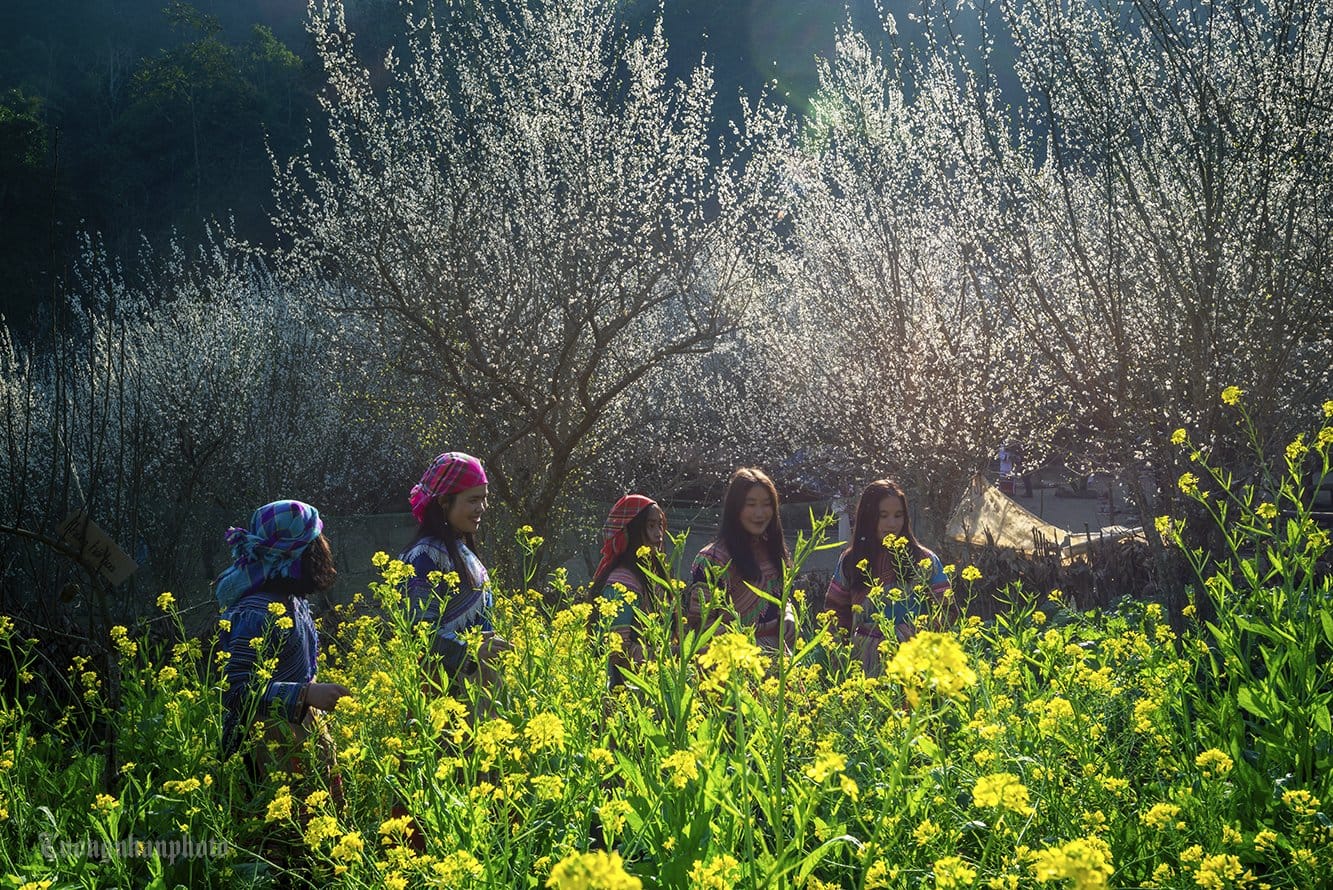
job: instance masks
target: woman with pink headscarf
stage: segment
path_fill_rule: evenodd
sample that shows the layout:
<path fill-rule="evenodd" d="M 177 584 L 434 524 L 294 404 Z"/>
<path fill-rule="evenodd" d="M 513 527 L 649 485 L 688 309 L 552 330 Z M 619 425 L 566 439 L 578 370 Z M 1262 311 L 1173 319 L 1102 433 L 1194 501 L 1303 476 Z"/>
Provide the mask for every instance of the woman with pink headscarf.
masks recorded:
<path fill-rule="evenodd" d="M 509 644 L 494 633 L 491 616 L 494 601 L 487 570 L 478 557 L 475 536 L 487 507 L 488 484 L 485 470 L 476 458 L 461 452 L 447 452 L 437 457 L 410 493 L 411 509 L 419 524 L 416 536 L 399 558 L 414 567 L 415 575 L 408 583 L 407 591 L 414 624 L 425 621 L 435 629 L 433 648 L 439 667 L 452 679 L 479 673 L 483 684 L 492 685 L 497 678 L 493 666 L 494 657 Z M 459 634 L 477 628 L 484 636 L 477 660 L 470 660 Z"/>
<path fill-rule="evenodd" d="M 602 557 L 589 588 L 593 595 L 620 604 L 612 625 L 622 641 L 621 651 L 612 654 L 610 668 L 610 685 L 615 686 L 622 682 L 621 668 L 643 663 L 645 655 L 634 607 L 643 612 L 652 612 L 663 606 L 667 593 L 658 582 L 668 582 L 668 576 L 662 554 L 666 525 L 665 513 L 655 501 L 643 495 L 631 494 L 620 498 L 612 508 L 602 531 Z"/>

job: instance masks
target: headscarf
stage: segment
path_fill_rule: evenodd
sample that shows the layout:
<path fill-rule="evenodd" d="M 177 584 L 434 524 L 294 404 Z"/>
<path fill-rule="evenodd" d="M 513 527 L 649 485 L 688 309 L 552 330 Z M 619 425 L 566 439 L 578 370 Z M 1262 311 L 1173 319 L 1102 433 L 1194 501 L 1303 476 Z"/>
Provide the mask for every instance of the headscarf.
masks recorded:
<path fill-rule="evenodd" d="M 409 496 L 412 512 L 418 523 L 423 522 L 426 510 L 430 502 L 437 497 L 454 493 L 488 483 L 486 473 L 478 459 L 462 452 L 447 452 L 438 456 L 416 486 L 412 488 Z"/>
<path fill-rule="evenodd" d="M 233 564 L 218 577 L 214 591 L 220 607 L 226 609 L 244 596 L 261 588 L 267 580 L 284 577 L 296 579 L 301 578 L 301 558 L 307 546 L 322 533 L 323 523 L 316 508 L 300 501 L 284 500 L 270 503 L 254 511 L 248 528 L 230 527 L 225 534 L 225 540 L 232 550 Z"/>
<path fill-rule="evenodd" d="M 608 571 L 617 558 L 626 551 L 628 546 L 627 527 L 644 509 L 658 506 L 654 500 L 642 495 L 632 494 L 621 497 L 613 506 L 602 530 L 603 544 L 601 549 L 602 557 L 593 575 L 594 578 L 602 577 L 604 571 Z"/>

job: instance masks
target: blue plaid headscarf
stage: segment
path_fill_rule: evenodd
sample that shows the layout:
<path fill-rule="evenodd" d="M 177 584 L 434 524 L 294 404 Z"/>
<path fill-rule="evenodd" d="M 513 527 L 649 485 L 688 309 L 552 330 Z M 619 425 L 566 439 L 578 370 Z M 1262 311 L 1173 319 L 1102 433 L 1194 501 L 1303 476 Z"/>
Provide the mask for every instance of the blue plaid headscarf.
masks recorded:
<path fill-rule="evenodd" d="M 248 529 L 230 527 L 224 537 L 232 549 L 233 564 L 217 578 L 215 592 L 220 608 L 226 609 L 247 594 L 259 589 L 269 579 L 284 577 L 296 579 L 301 578 L 301 557 L 306 547 L 321 534 L 323 524 L 317 509 L 300 501 L 284 500 L 268 504 L 253 512 Z"/>

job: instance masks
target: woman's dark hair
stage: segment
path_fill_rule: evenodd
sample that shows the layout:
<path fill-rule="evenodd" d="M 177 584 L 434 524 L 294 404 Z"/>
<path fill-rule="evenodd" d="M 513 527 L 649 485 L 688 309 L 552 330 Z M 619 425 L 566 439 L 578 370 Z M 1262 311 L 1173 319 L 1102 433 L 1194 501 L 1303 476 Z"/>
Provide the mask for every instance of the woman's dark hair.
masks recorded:
<path fill-rule="evenodd" d="M 871 587 L 878 579 L 867 577 L 857 566 L 863 560 L 867 561 L 873 575 L 878 556 L 886 550 L 878 537 L 879 514 L 882 502 L 889 497 L 899 498 L 904 516 L 901 536 L 907 539 L 913 564 L 926 556 L 926 552 L 917 540 L 911 527 L 910 513 L 906 494 L 899 484 L 889 479 L 881 479 L 868 484 L 858 499 L 852 530 L 853 539 L 850 546 L 844 550 L 841 560 L 843 578 L 848 582 L 848 590 Z"/>
<path fill-rule="evenodd" d="M 447 506 L 441 504 L 438 498 L 432 498 L 425 509 L 418 530 L 411 543 L 414 544 L 424 538 L 431 537 L 442 540 L 449 554 L 454 568 L 467 587 L 475 587 L 476 579 L 472 577 L 467 565 L 462 559 L 458 546 L 460 539 L 475 554 L 478 550 L 474 537 L 471 533 L 461 534 L 448 522 L 447 510 L 451 508 L 459 493 L 455 492 L 445 497 Z"/>
<path fill-rule="evenodd" d="M 300 560 L 301 578 L 275 578 L 266 582 L 263 589 L 272 594 L 288 597 L 293 596 L 307 597 L 316 592 L 323 592 L 331 588 L 336 579 L 337 571 L 332 552 L 325 535 L 321 534 L 306 546 Z"/>
<path fill-rule="evenodd" d="M 740 516 L 749 493 L 754 487 L 762 487 L 769 494 L 773 509 L 772 519 L 763 537 L 763 544 L 771 561 L 779 567 L 788 561 L 788 555 L 781 523 L 778 492 L 773 482 L 761 469 L 743 467 L 734 471 L 730 478 L 724 495 L 722 513 L 717 540 L 724 544 L 731 558 L 731 564 L 744 580 L 757 585 L 761 580 L 757 561 L 754 556 L 749 535 L 741 523 Z"/>
<path fill-rule="evenodd" d="M 665 513 L 658 505 L 649 505 L 640 510 L 625 528 L 627 547 L 605 571 L 594 578 L 588 589 L 591 596 L 597 597 L 606 584 L 606 580 L 612 572 L 621 567 L 627 567 L 636 574 L 645 591 L 651 590 L 653 585 L 640 564 L 637 554 L 639 548 L 648 544 L 647 531 L 651 518 L 656 514 L 665 534 Z M 667 579 L 665 563 L 660 553 L 654 550 L 647 560 L 657 578 Z"/>

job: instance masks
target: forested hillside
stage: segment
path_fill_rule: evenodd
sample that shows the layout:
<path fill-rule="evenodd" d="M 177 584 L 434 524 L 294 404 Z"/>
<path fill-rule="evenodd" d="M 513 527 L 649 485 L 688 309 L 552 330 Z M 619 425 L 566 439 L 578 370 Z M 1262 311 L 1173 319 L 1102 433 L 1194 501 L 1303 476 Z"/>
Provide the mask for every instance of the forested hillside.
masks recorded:
<path fill-rule="evenodd" d="M 21 327 L 67 269 L 81 233 L 96 233 L 114 256 L 133 259 L 144 239 L 158 247 L 174 232 L 193 243 L 211 220 L 232 221 L 239 236 L 268 245 L 273 176 L 264 141 L 283 160 L 323 130 L 308 123 L 318 112 L 316 93 L 322 81 L 305 23 L 307 5 L 299 0 L 61 0 L 57 2 L 16 1 L 0 4 L 0 312 Z M 718 127 L 739 113 L 739 90 L 754 96 L 769 81 L 799 108 L 816 87 L 816 56 L 829 56 L 843 5 L 815 0 L 670 0 L 661 8 L 673 69 L 683 72 L 703 55 L 715 70 L 719 99 Z M 346 4 L 350 28 L 358 35 L 358 50 L 373 68 L 402 29 L 397 0 L 358 0 Z M 627 25 L 635 29 L 657 13 L 658 5 L 646 0 L 626 0 L 621 9 Z M 872 9 L 868 0 L 851 3 L 858 16 Z"/>

